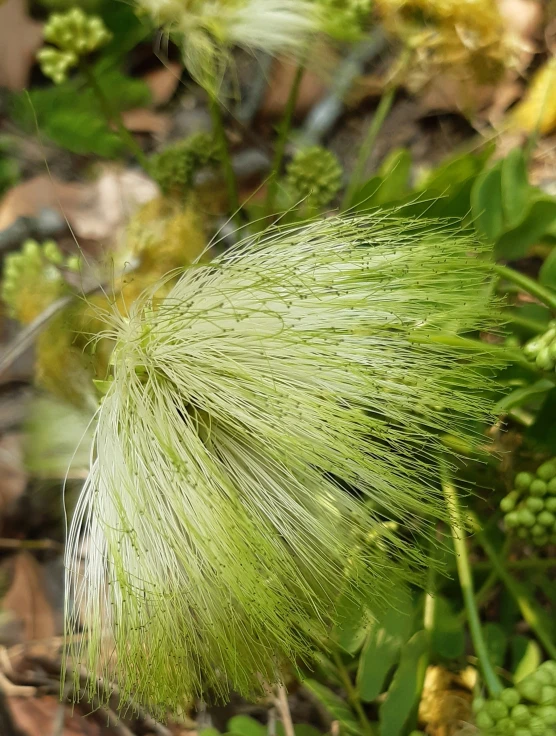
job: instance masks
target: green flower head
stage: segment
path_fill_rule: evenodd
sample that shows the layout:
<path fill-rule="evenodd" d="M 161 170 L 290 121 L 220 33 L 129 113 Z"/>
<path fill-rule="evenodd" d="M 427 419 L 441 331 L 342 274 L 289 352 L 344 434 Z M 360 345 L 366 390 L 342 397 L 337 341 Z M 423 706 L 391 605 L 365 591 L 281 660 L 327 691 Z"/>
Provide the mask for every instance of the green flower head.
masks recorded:
<path fill-rule="evenodd" d="M 90 691 L 96 693 L 99 673 L 117 677 L 121 693 L 162 712 L 179 708 L 195 695 L 224 699 L 232 689 L 248 696 L 279 680 L 282 662 L 310 659 L 315 634 L 322 636 L 337 617 L 334 607 L 340 593 L 371 609 L 390 596 L 392 587 L 420 575 L 423 559 L 412 533 L 427 527 L 425 519 L 447 515 L 437 489 L 434 459 L 441 450 L 440 434 L 445 431 L 470 440 L 468 427 L 489 415 L 484 395 L 496 362 L 489 350 L 466 352 L 456 334 L 490 325 L 489 266 L 473 241 L 446 228 L 377 215 L 323 220 L 288 229 L 271 230 L 242 242 L 211 263 L 189 266 L 166 297 L 158 299 L 156 288 L 137 301 L 125 317 L 114 316 L 113 381 L 98 410 L 92 468 L 73 519 L 67 547 L 67 622 L 69 663 L 91 672 Z M 80 626 L 85 609 L 88 629 L 80 638 L 71 636 Z M 83 570 L 79 554 L 83 531 L 88 541 Z"/>
<path fill-rule="evenodd" d="M 331 152 L 319 146 L 314 146 L 298 152 L 288 166 L 286 173 L 286 187 L 296 199 L 305 201 L 310 208 L 324 208 L 330 203 L 341 188 L 343 172 L 342 168 L 336 156 Z"/>

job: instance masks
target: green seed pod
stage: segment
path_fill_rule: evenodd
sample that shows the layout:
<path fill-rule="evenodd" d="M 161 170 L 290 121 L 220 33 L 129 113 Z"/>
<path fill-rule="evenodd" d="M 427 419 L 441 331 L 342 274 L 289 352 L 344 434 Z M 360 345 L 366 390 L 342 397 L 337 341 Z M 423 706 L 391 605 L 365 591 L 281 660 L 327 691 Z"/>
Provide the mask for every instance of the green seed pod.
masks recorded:
<path fill-rule="evenodd" d="M 516 686 L 522 697 L 534 703 L 539 704 L 541 703 L 542 689 L 543 685 L 536 680 L 534 675 L 530 675 L 520 682 Z M 515 721 L 515 716 L 512 710 L 512 717 Z M 519 708 L 521 706 L 515 706 Z"/>
<path fill-rule="evenodd" d="M 538 716 L 533 715 L 528 725 L 529 730 L 533 736 L 547 736 L 546 731 L 546 725 L 543 719 Z"/>
<path fill-rule="evenodd" d="M 553 370 L 555 365 L 554 361 L 551 357 L 550 352 L 548 347 L 543 347 L 539 352 L 536 357 L 535 362 L 538 368 L 542 370 L 551 371 Z"/>
<path fill-rule="evenodd" d="M 497 699 L 493 699 L 488 701 L 485 705 L 485 709 L 488 714 L 492 717 L 495 722 L 509 715 L 509 707 L 501 700 Z"/>
<path fill-rule="evenodd" d="M 556 513 L 556 498 L 554 497 L 548 497 L 544 502 L 544 506 L 546 510 L 552 513 Z M 550 487 L 549 485 L 549 489 L 550 491 Z"/>
<path fill-rule="evenodd" d="M 505 717 L 497 722 L 495 728 L 495 733 L 500 734 L 507 734 L 510 736 L 515 733 L 516 726 L 510 717 Z"/>
<path fill-rule="evenodd" d="M 545 705 L 556 705 L 556 687 L 548 684 L 544 684 L 542 688 L 540 699 L 540 704 Z"/>
<path fill-rule="evenodd" d="M 539 523 L 535 523 L 530 529 L 530 532 L 533 537 L 544 536 L 546 533 L 546 529 L 543 525 Z"/>
<path fill-rule="evenodd" d="M 505 497 L 501 500 L 500 504 L 500 508 L 503 512 L 507 513 L 513 511 L 515 507 L 518 500 L 519 496 L 518 492 L 512 491 Z"/>
<path fill-rule="evenodd" d="M 512 708 L 517 705 L 518 705 L 521 699 L 518 691 L 514 688 L 507 688 L 502 691 L 500 696 L 500 700 L 504 703 L 510 708 Z"/>
<path fill-rule="evenodd" d="M 481 697 L 477 697 L 473 700 L 472 705 L 472 710 L 474 714 L 476 714 L 484 708 L 486 703 L 487 702 L 485 698 Z"/>
<path fill-rule="evenodd" d="M 538 477 L 545 481 L 550 481 L 551 479 L 556 477 L 556 462 L 553 460 L 546 462 L 539 466 L 536 472 Z"/>
<path fill-rule="evenodd" d="M 524 527 L 519 527 L 516 532 L 516 536 L 521 539 L 529 539 L 530 535 L 530 532 L 528 528 Z"/>
<path fill-rule="evenodd" d="M 556 517 L 548 510 L 544 510 L 539 513 L 537 517 L 538 523 L 546 527 L 552 527 L 556 521 Z"/>
<path fill-rule="evenodd" d="M 511 717 L 516 725 L 526 725 L 529 723 L 531 716 L 530 711 L 528 706 L 524 704 L 518 704 L 511 709 Z"/>
<path fill-rule="evenodd" d="M 519 727 L 514 731 L 514 736 L 532 736 L 532 735 L 531 731 L 527 728 L 523 728 Z"/>
<path fill-rule="evenodd" d="M 515 479 L 515 483 L 516 487 L 520 490 L 527 490 L 533 481 L 534 479 L 534 475 L 530 473 L 526 472 L 521 472 L 516 475 Z"/>
<path fill-rule="evenodd" d="M 541 664 L 538 669 L 543 672 L 548 672 L 551 676 L 551 684 L 556 684 L 556 661 L 552 660 L 547 660 Z"/>
<path fill-rule="evenodd" d="M 547 544 L 549 540 L 549 536 L 546 534 L 540 534 L 535 536 L 534 536 L 532 540 L 534 544 L 538 547 L 542 547 L 546 545 Z"/>
<path fill-rule="evenodd" d="M 487 710 L 482 710 L 476 715 L 475 722 L 478 728 L 487 730 L 494 727 L 495 723 L 494 719 L 485 711 Z"/>
<path fill-rule="evenodd" d="M 521 523 L 520 518 L 519 512 L 512 511 L 504 516 L 505 523 L 509 528 L 513 528 L 517 527 Z"/>
<path fill-rule="evenodd" d="M 547 492 L 548 488 L 546 482 L 540 479 L 535 479 L 531 484 L 529 490 L 532 496 L 544 496 Z"/>
<path fill-rule="evenodd" d="M 343 172 L 342 168 L 336 156 L 331 152 L 319 146 L 315 146 L 299 151 L 287 167 L 285 183 L 294 198 L 306 202 L 309 207 L 321 209 L 327 206 L 333 199 L 341 188 Z"/>
<path fill-rule="evenodd" d="M 532 496 L 526 499 L 525 504 L 526 508 L 533 513 L 537 514 L 543 510 L 545 505 L 544 501 L 540 497 L 536 496 Z"/>
<path fill-rule="evenodd" d="M 556 478 L 554 478 L 548 482 L 548 492 L 553 495 L 556 495 Z"/>
<path fill-rule="evenodd" d="M 526 509 L 524 508 L 517 512 L 519 519 L 519 523 L 526 527 L 530 528 L 534 526 L 536 522 L 536 516 Z"/>
<path fill-rule="evenodd" d="M 556 707 L 552 705 L 542 705 L 535 709 L 535 714 L 542 718 L 542 719 L 547 726 L 556 726 Z"/>

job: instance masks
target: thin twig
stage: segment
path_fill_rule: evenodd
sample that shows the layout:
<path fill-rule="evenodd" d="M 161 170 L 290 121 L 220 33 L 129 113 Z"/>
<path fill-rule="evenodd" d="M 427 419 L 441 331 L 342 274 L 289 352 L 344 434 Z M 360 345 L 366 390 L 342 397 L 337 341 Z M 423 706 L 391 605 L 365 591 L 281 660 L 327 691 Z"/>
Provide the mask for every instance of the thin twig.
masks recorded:
<path fill-rule="evenodd" d="M 61 551 L 64 549 L 64 545 L 54 540 L 47 539 L 35 540 L 25 540 L 6 538 L 0 538 L 0 551 L 5 550 L 44 550 Z"/>
<path fill-rule="evenodd" d="M 283 724 L 285 736 L 295 736 L 294 727 L 287 697 L 287 692 L 284 685 L 281 684 L 276 687 L 276 693 L 275 704 Z"/>

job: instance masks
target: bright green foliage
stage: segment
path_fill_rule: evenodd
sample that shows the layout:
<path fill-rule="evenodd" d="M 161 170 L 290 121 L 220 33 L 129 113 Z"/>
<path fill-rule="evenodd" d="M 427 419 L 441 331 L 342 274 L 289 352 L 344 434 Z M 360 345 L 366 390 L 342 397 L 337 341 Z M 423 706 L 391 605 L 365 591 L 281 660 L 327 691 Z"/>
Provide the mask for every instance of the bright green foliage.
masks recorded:
<path fill-rule="evenodd" d="M 183 196 L 193 185 L 195 174 L 202 168 L 219 164 L 220 154 L 218 145 L 211 133 L 199 132 L 185 139 L 167 147 L 161 152 L 151 158 L 150 173 L 165 194 Z"/>
<path fill-rule="evenodd" d="M 473 704 L 476 725 L 484 736 L 556 736 L 556 730 L 556 662 L 546 660 L 536 671 L 520 682 L 513 688 L 504 689 L 499 697 L 490 699 L 476 698 Z"/>
<path fill-rule="evenodd" d="M 541 370 L 552 371 L 556 370 L 556 319 L 549 323 L 548 330 L 541 335 L 530 340 L 524 347 L 524 352 L 530 360 L 534 361 Z"/>
<path fill-rule="evenodd" d="M 71 79 L 55 87 L 31 89 L 28 93 L 15 96 L 12 103 L 12 115 L 17 124 L 30 133 L 35 133 L 37 128 L 45 136 L 63 148 L 79 154 L 94 154 L 112 159 L 122 153 L 123 146 L 121 138 L 117 132 L 110 127 L 100 107 L 97 97 L 90 88 L 84 88 L 79 79 Z M 95 70 L 97 81 L 113 113 L 120 113 L 128 109 L 143 106 L 149 103 L 150 93 L 146 84 L 141 80 L 133 79 L 116 70 L 102 73 Z"/>
<path fill-rule="evenodd" d="M 64 265 L 65 259 L 58 247 L 53 241 L 48 241 L 41 245 L 32 239 L 24 243 L 20 251 L 8 254 L 5 258 L 1 290 L 1 296 L 8 309 L 9 315 L 24 324 L 28 324 L 50 304 L 68 291 L 58 266 Z"/>
<path fill-rule="evenodd" d="M 79 57 L 89 54 L 106 44 L 112 38 L 100 17 L 87 15 L 81 8 L 75 7 L 63 14 L 53 13 L 44 28 L 44 38 L 58 48 L 46 46 L 39 50 L 37 56 L 44 74 L 52 79 L 56 84 L 60 84 L 66 80 L 68 70 L 77 65 Z"/>
<path fill-rule="evenodd" d="M 331 152 L 319 146 L 314 146 L 298 152 L 288 166 L 286 173 L 286 186 L 295 199 L 302 200 L 311 208 L 323 208 L 331 202 L 340 189 L 342 182 L 342 168 L 336 156 Z"/>
<path fill-rule="evenodd" d="M 515 487 L 500 503 L 500 507 L 503 512 L 506 526 L 521 539 L 533 541 L 535 545 L 540 546 L 556 542 L 556 457 L 538 466 L 536 474 L 521 472 L 516 475 L 514 483 Z"/>
<path fill-rule="evenodd" d="M 326 31 L 333 37 L 337 37 L 345 39 L 353 39 L 357 38 L 369 23 L 371 18 L 372 0 L 316 0 L 324 11 L 325 25 Z"/>
<path fill-rule="evenodd" d="M 341 593 L 351 596 L 355 606 L 374 608 L 405 580 L 420 580 L 423 555 L 411 534 L 407 541 L 383 522 L 389 518 L 416 533 L 447 512 L 437 489 L 437 455 L 443 452 L 440 436 L 445 431 L 473 444 L 472 422 L 485 420 L 490 410 L 485 394 L 498 361 L 490 350 L 468 351 L 456 335 L 486 327 L 494 319 L 487 287 L 491 268 L 479 245 L 447 226 L 430 228 L 422 219 L 399 221 L 376 213 L 370 217 L 327 219 L 289 229 L 273 229 L 240 243 L 211 263 L 189 267 L 164 300 L 145 293 L 124 316 L 111 315 L 115 344 L 112 360 L 114 380 L 100 406 L 94 444 L 95 460 L 77 507 L 67 545 L 67 601 L 79 604 L 66 612 L 68 635 L 82 626 L 81 612 L 87 611 L 87 635 L 68 638 L 68 653 L 79 677 L 79 662 L 92 674 L 88 691 L 97 693 L 99 673 L 117 679 L 123 703 L 130 696 L 157 711 L 175 710 L 200 692 L 224 699 L 231 689 L 249 696 L 260 691 L 262 683 L 280 681 L 282 661 L 305 661 L 336 618 L 335 603 Z M 79 552 L 83 528 L 91 541 L 83 572 Z"/>

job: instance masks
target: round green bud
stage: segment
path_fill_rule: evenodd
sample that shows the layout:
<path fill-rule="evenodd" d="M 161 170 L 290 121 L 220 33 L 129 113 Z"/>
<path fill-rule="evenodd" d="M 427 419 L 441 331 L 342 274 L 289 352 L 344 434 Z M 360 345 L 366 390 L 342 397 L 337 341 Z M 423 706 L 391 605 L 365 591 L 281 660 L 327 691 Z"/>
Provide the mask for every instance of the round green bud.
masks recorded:
<path fill-rule="evenodd" d="M 530 493 L 534 496 L 544 496 L 547 492 L 548 488 L 546 482 L 540 479 L 535 479 L 531 484 L 529 488 Z"/>
<path fill-rule="evenodd" d="M 553 370 L 555 365 L 554 360 L 550 357 L 549 347 L 543 347 L 538 353 L 535 359 L 535 362 L 538 368 L 542 370 L 549 371 Z"/>
<path fill-rule="evenodd" d="M 542 536 L 546 535 L 546 529 L 542 524 L 538 523 L 536 523 L 530 530 L 531 535 L 535 537 Z"/>
<path fill-rule="evenodd" d="M 527 728 L 517 728 L 514 732 L 514 736 L 532 736 L 531 731 Z"/>
<path fill-rule="evenodd" d="M 545 504 L 541 497 L 535 496 L 531 496 L 525 501 L 525 505 L 527 509 L 536 514 L 543 510 Z"/>
<path fill-rule="evenodd" d="M 520 523 L 520 517 L 518 512 L 512 511 L 505 515 L 504 519 L 507 526 L 511 528 L 517 527 Z"/>
<path fill-rule="evenodd" d="M 536 473 L 538 477 L 545 481 L 548 481 L 555 477 L 556 477 L 556 464 L 552 461 L 547 461 L 538 467 Z"/>
<path fill-rule="evenodd" d="M 486 704 L 486 700 L 482 697 L 477 697 L 473 700 L 472 705 L 472 710 L 474 714 L 475 714 L 482 710 Z"/>
<path fill-rule="evenodd" d="M 556 495 L 556 478 L 553 478 L 548 484 L 548 492 L 553 495 Z"/>
<path fill-rule="evenodd" d="M 511 735 L 515 733 L 515 725 L 511 718 L 505 717 L 497 722 L 495 727 L 496 731 L 495 732 L 499 734 L 506 734 Z"/>
<path fill-rule="evenodd" d="M 515 507 L 516 503 L 518 499 L 518 494 L 514 491 L 513 491 L 502 499 L 500 503 L 500 509 L 505 513 L 513 511 Z"/>
<path fill-rule="evenodd" d="M 507 705 L 500 700 L 496 699 L 488 700 L 485 706 L 485 709 L 494 720 L 497 721 L 505 717 L 509 714 L 509 710 Z"/>
<path fill-rule="evenodd" d="M 507 688 L 502 691 L 500 696 L 500 700 L 504 703 L 510 708 L 512 708 L 517 705 L 518 705 L 521 699 L 518 691 L 514 688 Z"/>
<path fill-rule="evenodd" d="M 539 682 L 531 675 L 519 683 L 518 682 L 517 688 L 522 697 L 534 703 L 540 703 L 541 695 L 543 684 Z M 515 721 L 515 717 L 512 710 L 512 716 Z"/>
<path fill-rule="evenodd" d="M 556 661 L 552 660 L 547 660 L 539 666 L 538 671 L 546 672 L 550 673 L 552 679 L 550 684 L 556 684 Z"/>
<path fill-rule="evenodd" d="M 495 722 L 489 714 L 485 710 L 481 710 L 476 716 L 475 722 L 478 728 L 483 729 L 488 729 L 492 728 L 495 724 Z"/>
<path fill-rule="evenodd" d="M 519 527 L 516 532 L 517 537 L 524 540 L 529 538 L 530 536 L 530 532 L 528 528 L 524 527 Z"/>
<path fill-rule="evenodd" d="M 530 719 L 531 715 L 528 707 L 524 704 L 518 704 L 511 709 L 511 717 L 516 725 L 527 725 Z"/>
<path fill-rule="evenodd" d="M 539 513 L 537 517 L 538 523 L 546 527 L 552 527 L 556 521 L 556 517 L 548 510 L 544 510 Z"/>
<path fill-rule="evenodd" d="M 529 730 L 533 736 L 546 736 L 546 726 L 542 718 L 533 715 L 528 725 Z"/>
<path fill-rule="evenodd" d="M 538 683 L 544 685 L 548 685 L 552 684 L 552 675 L 548 668 L 544 668 L 540 665 L 537 669 L 530 677 L 534 679 Z"/>
<path fill-rule="evenodd" d="M 545 705 L 556 705 L 556 687 L 549 684 L 546 684 L 542 687 L 540 699 L 540 704 Z"/>
<path fill-rule="evenodd" d="M 556 497 L 548 497 L 544 502 L 544 506 L 546 510 L 552 513 L 556 512 Z"/>
<path fill-rule="evenodd" d="M 556 707 L 552 705 L 541 705 L 536 709 L 536 713 L 544 722 L 548 726 L 552 726 L 556 725 Z"/>
<path fill-rule="evenodd" d="M 529 527 L 533 527 L 536 522 L 536 516 L 526 509 L 522 509 L 516 513 L 518 513 L 519 523 L 524 526 Z"/>
<path fill-rule="evenodd" d="M 531 473 L 525 472 L 521 472 L 516 475 L 515 480 L 515 485 L 517 489 L 522 490 L 527 490 L 534 479 L 534 477 Z"/>
<path fill-rule="evenodd" d="M 542 547 L 546 545 L 549 541 L 549 537 L 546 533 L 542 535 L 538 535 L 533 537 L 533 544 L 538 547 Z"/>

